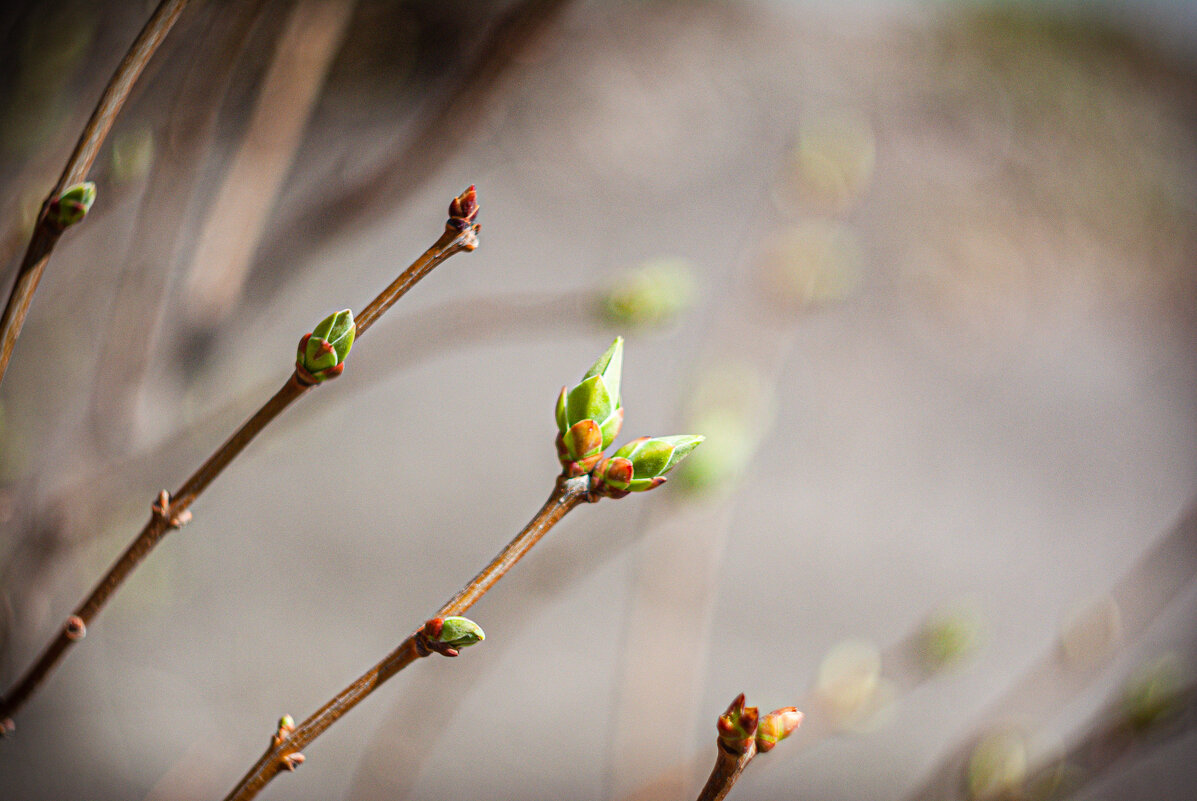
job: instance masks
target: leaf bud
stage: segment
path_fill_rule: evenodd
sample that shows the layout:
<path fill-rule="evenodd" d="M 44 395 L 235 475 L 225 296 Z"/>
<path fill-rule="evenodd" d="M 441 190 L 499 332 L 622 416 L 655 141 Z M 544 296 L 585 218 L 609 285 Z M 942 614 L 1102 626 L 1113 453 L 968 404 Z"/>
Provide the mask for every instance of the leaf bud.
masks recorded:
<path fill-rule="evenodd" d="M 733 753 L 744 754 L 753 746 L 758 727 L 759 711 L 757 707 L 745 707 L 745 697 L 742 692 L 731 703 L 724 714 L 718 718 L 716 726 L 721 745 Z"/>
<path fill-rule="evenodd" d="M 650 490 L 665 482 L 665 474 L 674 468 L 695 448 L 705 439 L 700 435 L 675 435 L 655 438 L 643 437 L 625 444 L 610 457 L 601 461 L 594 471 L 594 492 L 611 497 L 622 497 L 628 493 Z"/>
<path fill-rule="evenodd" d="M 427 621 L 417 634 L 417 646 L 423 656 L 434 651 L 448 657 L 456 657 L 459 653 L 459 649 L 473 645 L 485 639 L 485 635 L 480 626 L 465 617 L 451 616 L 442 618 L 434 618 Z"/>
<path fill-rule="evenodd" d="M 756 744 L 759 752 L 768 752 L 779 742 L 794 732 L 801 724 L 805 715 L 794 707 L 786 707 L 774 711 L 760 719 L 756 734 Z"/>
<path fill-rule="evenodd" d="M 82 221 L 87 214 L 96 199 L 96 186 L 93 182 L 88 181 L 68 187 L 52 199 L 47 210 L 47 221 L 60 232 L 68 227 Z"/>
<path fill-rule="evenodd" d="M 320 322 L 312 332 L 301 338 L 297 354 L 296 371 L 303 383 L 310 385 L 317 384 L 340 375 L 344 368 L 344 361 L 353 345 L 356 329 L 351 310 L 346 309 L 328 316 Z"/>
<path fill-rule="evenodd" d="M 592 366 L 579 383 L 571 387 L 563 387 L 556 406 L 556 420 L 559 432 L 557 439 L 558 454 L 566 475 L 572 477 L 588 474 L 599 461 L 603 452 L 613 441 L 622 427 L 623 417 L 620 394 L 623 340 L 617 337 L 610 347 Z"/>

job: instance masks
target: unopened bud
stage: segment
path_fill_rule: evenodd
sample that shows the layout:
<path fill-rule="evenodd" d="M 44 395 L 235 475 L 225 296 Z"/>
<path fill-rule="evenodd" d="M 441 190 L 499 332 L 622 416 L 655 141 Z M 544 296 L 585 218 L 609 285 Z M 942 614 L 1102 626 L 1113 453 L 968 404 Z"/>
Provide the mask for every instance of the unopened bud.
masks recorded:
<path fill-rule="evenodd" d="M 297 356 L 297 373 L 305 384 L 316 384 L 340 375 L 344 368 L 344 361 L 353 345 L 356 329 L 351 310 L 346 309 L 328 316 L 310 333 L 300 339 Z"/>
<path fill-rule="evenodd" d="M 83 220 L 94 203 L 96 196 L 96 186 L 93 182 L 87 181 L 67 188 L 51 201 L 47 210 L 47 221 L 60 231 Z"/>
<path fill-rule="evenodd" d="M 437 642 L 456 648 L 466 647 L 477 643 L 485 639 L 485 634 L 479 625 L 467 618 L 458 616 L 442 618 L 442 624 L 440 634 L 435 638 Z"/>
<path fill-rule="evenodd" d="M 481 627 L 469 619 L 458 616 L 429 619 L 416 635 L 417 649 L 421 656 L 426 656 L 432 651 L 448 657 L 459 656 L 459 649 L 475 644 L 485 639 L 485 635 Z"/>
<path fill-rule="evenodd" d="M 768 752 L 779 742 L 794 732 L 802 723 L 804 715 L 794 707 L 786 707 L 774 711 L 760 719 L 756 734 L 756 741 L 758 752 Z"/>
<path fill-rule="evenodd" d="M 563 387 L 556 406 L 556 420 L 559 431 L 557 442 L 558 455 L 567 476 L 580 476 L 590 472 L 601 458 L 602 453 L 612 442 L 622 426 L 623 416 L 620 394 L 623 340 L 617 337 L 610 347 L 592 366 L 579 383 L 571 387 Z"/>
<path fill-rule="evenodd" d="M 745 753 L 752 747 L 758 728 L 759 711 L 757 707 L 745 707 L 745 697 L 742 692 L 731 703 L 725 713 L 718 718 L 716 726 L 720 743 L 730 751 L 739 754 Z"/>
<path fill-rule="evenodd" d="M 481 227 L 476 221 L 479 208 L 475 187 L 471 185 L 468 189 L 452 201 L 449 208 L 449 218 L 446 224 L 446 230 L 459 232 L 463 235 L 459 239 L 461 246 L 464 250 L 473 251 L 478 247 L 478 233 Z"/>
<path fill-rule="evenodd" d="M 676 435 L 656 438 L 644 437 L 628 443 L 615 452 L 612 457 L 602 460 L 594 470 L 594 492 L 612 497 L 622 497 L 628 493 L 651 490 L 666 481 L 665 475 L 675 467 L 705 439 L 700 435 Z"/>
<path fill-rule="evenodd" d="M 463 193 L 452 200 L 449 209 L 449 216 L 451 221 L 458 221 L 462 229 L 473 223 L 477 216 L 479 208 L 477 200 L 477 194 L 475 186 L 471 185 Z"/>

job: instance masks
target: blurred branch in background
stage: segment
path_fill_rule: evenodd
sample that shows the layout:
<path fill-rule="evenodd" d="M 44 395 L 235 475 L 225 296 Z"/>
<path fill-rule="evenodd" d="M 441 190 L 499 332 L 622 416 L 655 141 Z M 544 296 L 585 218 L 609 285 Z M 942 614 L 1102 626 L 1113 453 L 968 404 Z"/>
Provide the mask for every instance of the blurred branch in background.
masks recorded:
<path fill-rule="evenodd" d="M 944 757 L 917 789 L 906 797 L 911 801 L 958 801 L 968 796 L 970 766 L 987 735 L 1003 728 L 1003 721 L 1020 728 L 1031 727 L 1063 711 L 1112 661 L 1114 657 L 1140 640 L 1160 614 L 1197 578 L 1197 502 L 1190 502 L 1177 524 L 1154 545 L 1111 590 L 1108 596 L 1064 624 L 1059 648 L 1044 657 L 1020 677 L 986 709 L 974 731 Z"/>
<path fill-rule="evenodd" d="M 689 767 L 694 764 L 685 738 L 666 738 L 637 723 L 650 709 L 673 715 L 680 731 L 690 731 L 702 711 L 696 708 L 711 646 L 711 611 L 721 563 L 734 517 L 736 490 L 752 471 L 752 459 L 773 426 L 778 386 L 795 345 L 800 342 L 803 317 L 854 295 L 861 282 L 862 259 L 852 226 L 829 219 L 813 218 L 773 230 L 768 237 L 754 233 L 755 244 L 738 267 L 739 274 L 707 327 L 695 380 L 683 412 L 686 426 L 709 433 L 707 447 L 695 456 L 680 475 L 696 498 L 654 508 L 645 522 L 625 631 L 609 767 L 609 797 L 640 799 L 683 796 L 691 782 Z M 867 191 L 873 156 L 870 128 L 863 122 L 852 130 L 864 132 L 859 146 L 804 142 L 811 166 L 798 171 L 807 204 L 832 206 L 841 216 L 852 210 Z M 662 772 L 662 766 L 684 765 L 687 770 Z M 846 172 L 857 177 L 850 183 L 834 179 Z M 658 634 L 663 626 L 672 633 L 666 642 Z"/>
<path fill-rule="evenodd" d="M 261 82 L 245 134 L 203 222 L 197 245 L 183 271 L 183 296 L 188 300 L 183 310 L 190 325 L 206 330 L 215 327 L 239 297 L 249 264 L 292 165 L 329 69 L 342 43 L 357 0 L 299 0 L 289 10 L 269 68 Z"/>
<path fill-rule="evenodd" d="M 1106 707 L 1088 721 L 1084 728 L 1087 733 L 1060 755 L 1031 770 L 1022 784 L 1001 782 L 983 789 L 994 791 L 991 795 L 1021 798 L 1028 793 L 1037 799 L 1063 799 L 1079 795 L 1083 790 L 1146 757 L 1197 729 L 1197 686 L 1192 683 L 1182 684 L 1168 656 L 1143 667 L 1126 688 L 1121 689 Z M 987 771 L 980 769 L 972 773 L 976 788 L 980 789 Z M 1007 773 L 1003 778 L 1016 778 Z"/>
<path fill-rule="evenodd" d="M 0 383 L 5 374 L 35 291 L 62 229 L 61 224 L 53 220 L 52 205 L 63 191 L 85 180 L 114 121 L 141 73 L 186 6 L 189 0 L 163 0 L 146 24 L 117 69 L 100 99 L 61 175 L 45 202 L 0 321 Z"/>
<path fill-rule="evenodd" d="M 187 208 L 198 190 L 197 181 L 206 152 L 212 147 L 218 114 L 236 71 L 238 58 L 268 4 L 262 0 L 231 5 L 212 15 L 191 58 L 161 132 L 151 140 L 159 142 L 133 227 L 134 234 L 123 259 L 121 277 L 113 303 L 110 324 L 104 333 L 92 391 L 90 414 L 91 432 L 106 453 L 123 455 L 135 440 L 130 434 L 137 397 L 168 308 L 167 294 L 181 243 L 189 236 Z"/>
<path fill-rule="evenodd" d="M 571 0 L 518 0 L 494 20 L 462 66 L 453 69 L 440 88 L 416 106 L 416 130 L 409 136 L 393 140 L 380 158 L 363 174 L 349 176 L 301 205 L 270 228 L 247 269 L 260 270 L 272 265 L 299 265 L 336 238 L 347 237 L 390 215 L 421 188 L 458 149 L 470 142 L 521 57 L 537 46 Z M 245 273 L 233 277 L 236 287 L 225 290 L 226 299 L 238 298 Z M 213 325 L 233 310 L 228 304 L 200 324 Z"/>

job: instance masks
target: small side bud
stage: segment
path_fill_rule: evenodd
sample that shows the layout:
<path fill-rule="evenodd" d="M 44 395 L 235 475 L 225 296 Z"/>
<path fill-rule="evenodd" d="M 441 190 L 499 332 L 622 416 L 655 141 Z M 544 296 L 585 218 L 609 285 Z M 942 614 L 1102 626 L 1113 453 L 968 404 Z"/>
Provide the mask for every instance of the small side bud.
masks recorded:
<path fill-rule="evenodd" d="M 629 442 L 614 453 L 612 457 L 602 460 L 594 470 L 594 493 L 615 498 L 626 496 L 629 492 L 648 491 L 666 482 L 665 475 L 675 467 L 705 439 L 700 435 L 676 435 L 656 438 L 644 437 Z"/>
<path fill-rule="evenodd" d="M 602 451 L 609 447 L 622 427 L 623 417 L 620 394 L 623 340 L 617 337 L 609 348 L 590 368 L 579 383 L 572 387 L 564 387 L 558 398 L 555 415 L 559 433 L 557 439 L 558 454 L 566 476 L 573 477 L 588 474 L 600 460 Z"/>
<path fill-rule="evenodd" d="M 485 634 L 479 625 L 465 617 L 451 616 L 443 619 L 441 631 L 437 639 L 440 643 L 457 648 L 468 647 L 485 639 Z"/>
<path fill-rule="evenodd" d="M 760 719 L 756 734 L 756 744 L 759 752 L 768 752 L 779 742 L 785 739 L 799 727 L 804 719 L 804 715 L 794 707 L 786 707 L 774 711 Z"/>
<path fill-rule="evenodd" d="M 76 615 L 70 615 L 67 619 L 64 625 L 64 633 L 68 640 L 75 641 L 80 641 L 85 637 L 87 631 L 85 621 L 80 617 Z"/>
<path fill-rule="evenodd" d="M 284 769 L 290 772 L 294 772 L 298 767 L 306 761 L 306 757 L 301 753 L 297 753 L 288 754 L 281 757 L 281 762 Z"/>
<path fill-rule="evenodd" d="M 312 332 L 301 338 L 297 351 L 296 372 L 301 382 L 308 385 L 314 385 L 338 376 L 343 372 L 345 360 L 354 342 L 356 327 L 351 310 L 346 309 L 328 316 L 320 322 Z"/>
<path fill-rule="evenodd" d="M 295 729 L 295 722 L 291 715 L 285 714 L 278 721 L 275 732 L 271 739 L 272 746 L 276 747 L 280 745 L 289 738 Z"/>
<path fill-rule="evenodd" d="M 459 649 L 473 645 L 485 639 L 485 635 L 481 627 L 468 618 L 456 616 L 442 618 L 434 618 L 426 622 L 417 634 L 415 639 L 417 650 L 421 656 L 426 656 L 433 652 L 449 657 L 459 656 Z"/>
<path fill-rule="evenodd" d="M 758 727 L 759 713 L 758 707 L 745 707 L 745 697 L 742 692 L 732 702 L 723 715 L 718 718 L 716 726 L 720 745 L 735 754 L 743 754 L 753 747 Z"/>
<path fill-rule="evenodd" d="M 83 220 L 94 203 L 96 196 L 96 186 L 93 182 L 87 181 L 65 189 L 50 202 L 47 211 L 47 222 L 60 231 Z"/>

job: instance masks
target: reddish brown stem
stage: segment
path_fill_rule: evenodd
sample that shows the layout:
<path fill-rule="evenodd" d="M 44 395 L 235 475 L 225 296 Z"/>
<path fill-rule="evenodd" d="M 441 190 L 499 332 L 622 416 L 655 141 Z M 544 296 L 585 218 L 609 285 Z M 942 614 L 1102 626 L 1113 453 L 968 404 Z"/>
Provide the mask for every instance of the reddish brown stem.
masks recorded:
<path fill-rule="evenodd" d="M 225 801 L 247 801 L 254 798 L 278 773 L 294 769 L 300 751 L 383 683 L 421 656 L 417 643 L 420 633 L 418 629 L 381 661 L 339 693 L 297 727 L 284 739 L 274 742 L 227 796 Z M 437 611 L 436 618 L 463 614 L 488 591 L 557 523 L 574 507 L 590 499 L 588 475 L 571 479 L 559 478 L 552 494 L 524 529 L 477 575 Z"/>
<path fill-rule="evenodd" d="M 757 754 L 754 744 L 743 754 L 735 754 L 728 749 L 720 742 L 717 746 L 717 755 L 714 767 L 705 785 L 699 795 L 697 801 L 720 801 L 725 798 L 745 768 Z"/>
<path fill-rule="evenodd" d="M 296 371 L 281 388 L 195 471 L 172 496 L 163 492 L 149 520 L 138 536 L 116 561 L 35 662 L 0 701 L 0 734 L 12 728 L 11 719 L 32 696 L 73 645 L 82 638 L 86 628 L 136 567 L 165 536 L 169 530 L 185 524 L 190 517 L 189 507 L 207 487 L 241 452 L 257 434 L 312 386 L 300 380 Z M 362 311 L 366 324 L 358 323 L 356 336 L 359 340 L 366 328 L 434 267 L 453 254 L 476 247 L 476 225 L 463 226 L 451 217 L 443 235 Z"/>
<path fill-rule="evenodd" d="M 172 27 L 187 4 L 189 0 L 162 0 L 115 71 L 82 133 L 57 183 L 45 201 L 0 321 L 0 382 L 2 382 L 34 294 L 60 233 L 47 217 L 48 206 L 64 188 L 84 181 L 107 135 L 139 76 Z"/>

